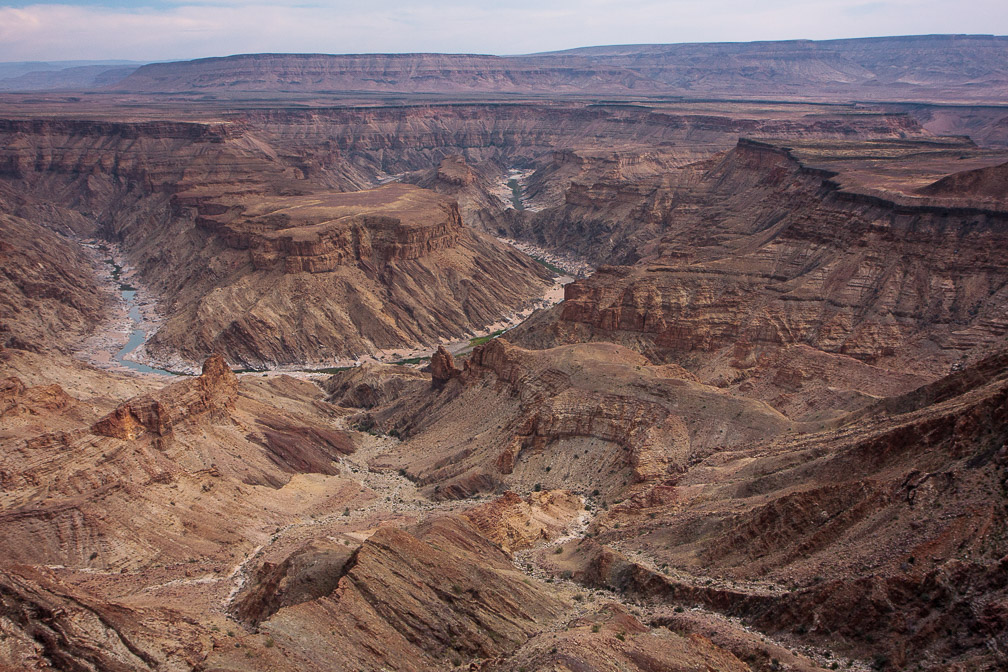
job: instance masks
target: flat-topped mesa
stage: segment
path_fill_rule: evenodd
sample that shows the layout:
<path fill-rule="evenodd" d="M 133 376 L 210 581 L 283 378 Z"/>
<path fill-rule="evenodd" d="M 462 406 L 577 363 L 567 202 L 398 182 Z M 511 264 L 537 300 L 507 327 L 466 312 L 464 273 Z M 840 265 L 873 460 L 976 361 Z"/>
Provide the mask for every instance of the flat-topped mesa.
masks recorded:
<path fill-rule="evenodd" d="M 457 203 L 453 200 L 411 185 L 393 184 L 366 191 L 258 198 L 254 206 L 216 202 L 198 204 L 197 226 L 215 232 L 229 248 L 249 251 L 253 266 L 258 270 L 279 269 L 286 273 L 327 272 L 344 265 L 380 266 L 392 261 L 415 259 L 456 245 L 463 226 Z"/>
<path fill-rule="evenodd" d="M 476 181 L 476 176 L 470 166 L 468 166 L 463 157 L 458 155 L 453 155 L 444 158 L 439 165 L 436 172 L 437 179 L 453 185 L 462 186 L 470 185 Z"/>

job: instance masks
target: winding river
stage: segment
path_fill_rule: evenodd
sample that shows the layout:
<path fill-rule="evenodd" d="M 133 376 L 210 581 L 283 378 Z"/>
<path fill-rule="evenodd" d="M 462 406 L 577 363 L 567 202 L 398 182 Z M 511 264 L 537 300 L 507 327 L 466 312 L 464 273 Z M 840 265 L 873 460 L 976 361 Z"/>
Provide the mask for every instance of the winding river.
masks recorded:
<path fill-rule="evenodd" d="M 133 329 L 126 343 L 112 358 L 122 366 L 141 373 L 151 373 L 169 375 L 176 375 L 172 372 L 157 368 L 125 358 L 146 342 L 147 334 L 143 326 L 143 317 L 136 298 L 137 290 L 121 279 L 122 268 L 110 258 L 105 261 L 112 269 L 112 278 L 117 284 L 121 295 L 126 304 Z"/>
<path fill-rule="evenodd" d="M 114 356 L 115 361 L 125 367 L 143 373 L 155 373 L 172 375 L 172 372 L 152 367 L 126 358 L 126 356 L 134 351 L 146 341 L 147 335 L 145 330 L 141 328 L 143 318 L 139 308 L 136 304 L 136 290 L 130 289 L 121 289 L 121 295 L 127 304 L 129 317 L 132 321 L 134 328 L 127 342 Z"/>

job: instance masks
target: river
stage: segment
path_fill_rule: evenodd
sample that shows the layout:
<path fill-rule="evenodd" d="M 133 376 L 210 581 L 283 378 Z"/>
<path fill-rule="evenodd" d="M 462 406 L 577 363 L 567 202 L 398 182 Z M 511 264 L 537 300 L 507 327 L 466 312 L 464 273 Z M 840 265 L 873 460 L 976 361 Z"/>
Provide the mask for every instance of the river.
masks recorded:
<path fill-rule="evenodd" d="M 124 279 L 122 266 L 115 259 L 116 253 L 107 242 L 89 241 L 84 246 L 101 254 L 104 262 L 109 268 L 109 274 L 126 306 L 127 312 L 127 323 L 121 323 L 130 336 L 122 347 L 110 352 L 112 361 L 119 366 L 141 373 L 148 374 L 177 375 L 175 373 L 144 364 L 128 357 L 146 342 L 148 326 L 140 307 L 137 289 Z"/>
<path fill-rule="evenodd" d="M 143 327 L 143 316 L 137 303 L 136 295 L 137 291 L 133 289 L 123 289 L 120 283 L 120 293 L 128 308 L 128 315 L 134 327 L 126 343 L 114 356 L 115 361 L 127 368 L 143 373 L 152 373 L 174 375 L 172 372 L 152 367 L 142 363 L 126 358 L 126 356 L 132 353 L 140 346 L 146 342 L 147 334 Z"/>

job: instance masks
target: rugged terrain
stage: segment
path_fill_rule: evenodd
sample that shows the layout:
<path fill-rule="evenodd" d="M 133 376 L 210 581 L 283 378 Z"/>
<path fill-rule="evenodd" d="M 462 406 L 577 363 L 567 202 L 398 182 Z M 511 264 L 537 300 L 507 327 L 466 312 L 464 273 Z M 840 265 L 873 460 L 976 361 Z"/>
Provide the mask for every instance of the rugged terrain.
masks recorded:
<path fill-rule="evenodd" d="M 583 250 L 605 265 L 590 277 L 566 286 L 564 303 L 526 323 L 509 338 L 536 347 L 589 340 L 624 342 L 657 362 L 677 362 L 706 382 L 764 400 L 796 419 L 827 417 L 831 409 L 852 410 L 871 398 L 893 394 L 938 375 L 1002 342 L 1008 330 L 1005 311 L 1006 269 L 991 249 L 1004 249 L 1007 212 L 995 202 L 977 200 L 965 208 L 961 197 L 934 197 L 935 187 L 923 187 L 930 199 L 914 194 L 915 186 L 930 179 L 927 171 L 968 161 L 993 161 L 960 140 L 772 143 L 743 139 L 727 154 L 654 177 L 621 180 L 587 174 L 588 181 L 571 183 L 563 204 L 529 215 L 514 235 L 531 230 L 542 244 Z M 996 166 L 965 173 L 988 175 Z"/>
<path fill-rule="evenodd" d="M 106 92 L 0 95 L 0 670 L 730 670 L 999 670 L 1008 665 L 1008 272 L 1002 91 L 1004 38 L 937 36 L 832 42 L 612 47 L 514 58 L 444 55 L 342 57 L 259 55 L 145 66 Z M 125 342 L 124 291 L 144 299 L 142 360 L 199 374 L 170 376 L 87 364 L 96 342 Z M 563 289 L 564 299 L 505 332 L 500 327 L 542 305 L 557 262 L 583 273 Z M 672 90 L 707 100 L 661 98 Z"/>

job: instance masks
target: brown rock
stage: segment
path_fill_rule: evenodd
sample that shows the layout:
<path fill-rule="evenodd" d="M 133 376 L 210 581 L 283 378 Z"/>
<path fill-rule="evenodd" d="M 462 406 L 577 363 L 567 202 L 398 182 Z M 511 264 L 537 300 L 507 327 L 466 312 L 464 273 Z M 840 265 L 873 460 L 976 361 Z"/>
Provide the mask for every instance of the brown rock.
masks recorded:
<path fill-rule="evenodd" d="M 298 632 L 296 643 L 302 663 L 331 664 L 334 655 L 353 664 L 376 669 L 408 660 L 410 669 L 432 671 L 452 666 L 457 661 L 505 655 L 522 645 L 530 636 L 561 614 L 564 605 L 550 594 L 543 583 L 530 581 L 511 564 L 510 557 L 462 516 L 439 517 L 408 530 L 387 526 L 379 528 L 346 562 L 334 590 L 327 595 L 281 608 L 258 627 L 282 643 L 294 644 L 289 633 Z M 269 569 L 263 576 L 273 576 L 277 570 Z M 288 577 L 288 586 L 296 583 Z"/>
<path fill-rule="evenodd" d="M 462 371 L 455 366 L 454 359 L 450 352 L 442 346 L 439 345 L 437 350 L 431 358 L 430 364 L 430 368 L 432 379 L 432 387 L 436 389 L 440 389 L 449 381 L 460 376 Z"/>
<path fill-rule="evenodd" d="M 207 414 L 219 417 L 233 404 L 237 394 L 237 378 L 220 355 L 213 355 L 204 362 L 202 374 L 194 379 L 179 381 L 154 394 L 137 397 L 121 405 L 114 411 L 94 424 L 91 429 L 95 434 L 117 438 L 132 440 L 146 432 L 159 436 L 165 436 L 171 433 L 173 425 L 187 418 Z"/>

